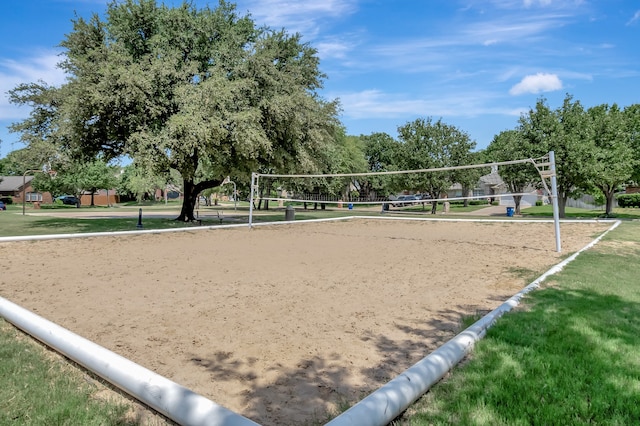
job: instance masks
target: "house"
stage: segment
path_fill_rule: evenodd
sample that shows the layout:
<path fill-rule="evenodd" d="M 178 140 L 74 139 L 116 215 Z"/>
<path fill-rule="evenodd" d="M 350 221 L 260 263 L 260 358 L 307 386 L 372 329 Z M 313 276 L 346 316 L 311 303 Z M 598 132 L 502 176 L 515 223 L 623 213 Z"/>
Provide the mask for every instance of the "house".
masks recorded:
<path fill-rule="evenodd" d="M 42 193 L 34 191 L 31 185 L 34 176 L 0 176 L 0 199 L 9 203 L 23 203 L 24 200 L 27 203 L 39 202 L 40 203 L 52 203 L 52 196 L 49 192 Z"/>

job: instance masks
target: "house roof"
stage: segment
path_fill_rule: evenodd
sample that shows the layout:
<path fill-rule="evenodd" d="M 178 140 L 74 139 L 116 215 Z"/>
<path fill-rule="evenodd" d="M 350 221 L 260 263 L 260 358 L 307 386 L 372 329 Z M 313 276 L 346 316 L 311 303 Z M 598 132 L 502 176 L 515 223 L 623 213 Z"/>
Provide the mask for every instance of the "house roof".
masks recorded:
<path fill-rule="evenodd" d="M 498 173 L 492 173 L 485 175 L 480 178 L 480 183 L 483 184 L 491 186 L 501 185 L 505 184 L 504 183 L 502 179 L 499 175 Z"/>
<path fill-rule="evenodd" d="M 22 190 L 23 182 L 23 176 L 0 176 L 0 192 L 14 192 Z M 29 183 L 35 176 L 26 176 L 24 179 L 24 183 Z"/>

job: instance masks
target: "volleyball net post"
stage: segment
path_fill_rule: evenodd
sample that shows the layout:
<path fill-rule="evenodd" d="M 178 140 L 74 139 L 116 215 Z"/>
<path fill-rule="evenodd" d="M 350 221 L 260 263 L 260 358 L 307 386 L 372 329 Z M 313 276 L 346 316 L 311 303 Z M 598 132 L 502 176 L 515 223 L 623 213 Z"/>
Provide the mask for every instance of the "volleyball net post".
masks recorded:
<path fill-rule="evenodd" d="M 555 233 L 556 243 L 556 249 L 559 254 L 561 251 L 561 243 L 559 219 L 558 194 L 555 155 L 554 151 L 550 151 L 549 156 L 551 175 L 551 192 L 553 211 Z"/>

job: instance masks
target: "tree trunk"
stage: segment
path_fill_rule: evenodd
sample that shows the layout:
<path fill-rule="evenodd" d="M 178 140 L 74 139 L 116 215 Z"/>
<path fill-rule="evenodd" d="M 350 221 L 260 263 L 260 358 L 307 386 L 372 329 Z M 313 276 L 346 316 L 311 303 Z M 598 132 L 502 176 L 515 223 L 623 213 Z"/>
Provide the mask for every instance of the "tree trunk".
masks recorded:
<path fill-rule="evenodd" d="M 605 212 L 606 216 L 611 216 L 612 214 L 613 209 L 614 197 L 615 190 L 613 189 L 609 189 L 607 190 L 603 190 L 606 200 L 606 208 Z"/>
<path fill-rule="evenodd" d="M 96 190 L 92 190 L 91 195 L 91 200 L 90 205 L 91 207 L 95 207 L 94 199 L 95 191 Z"/>
<path fill-rule="evenodd" d="M 195 206 L 198 193 L 196 186 L 192 179 L 184 179 L 184 198 L 182 206 L 180 215 L 176 219 L 177 221 L 188 222 L 195 220 L 194 213 Z"/>
<path fill-rule="evenodd" d="M 437 201 L 433 201 L 432 204 L 431 214 L 435 215 L 436 213 L 437 215 L 437 205 L 438 205 Z"/>
<path fill-rule="evenodd" d="M 223 182 L 223 178 L 217 179 L 212 179 L 200 182 L 195 185 L 193 178 L 188 179 L 184 179 L 184 198 L 180 215 L 175 220 L 186 222 L 195 221 L 194 211 L 199 194 L 204 190 L 218 186 Z"/>
<path fill-rule="evenodd" d="M 566 204 L 568 197 L 568 195 L 563 193 L 559 193 L 558 196 L 558 204 L 559 218 L 565 218 L 565 210 Z"/>
<path fill-rule="evenodd" d="M 520 215 L 521 213 L 521 202 L 522 196 L 518 196 L 514 195 L 513 197 L 515 205 L 515 214 Z"/>
<path fill-rule="evenodd" d="M 467 187 L 463 185 L 462 188 L 462 195 L 467 198 L 472 191 Z M 463 205 L 464 207 L 468 207 L 469 205 L 469 199 L 465 198 L 463 201 Z"/>

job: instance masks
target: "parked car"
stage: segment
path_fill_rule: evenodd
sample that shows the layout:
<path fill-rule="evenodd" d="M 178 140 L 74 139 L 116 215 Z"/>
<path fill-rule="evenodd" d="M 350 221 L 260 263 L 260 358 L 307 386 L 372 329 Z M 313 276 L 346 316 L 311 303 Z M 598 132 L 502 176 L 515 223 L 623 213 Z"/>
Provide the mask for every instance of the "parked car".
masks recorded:
<path fill-rule="evenodd" d="M 397 207 L 401 207 L 409 205 L 413 205 L 415 203 L 419 200 L 417 196 L 413 195 L 402 195 L 397 197 L 397 199 L 393 200 L 392 205 L 392 206 Z"/>
<path fill-rule="evenodd" d="M 0 201 L 0 211 L 5 210 L 7 209 L 6 204 L 4 202 Z"/>
<path fill-rule="evenodd" d="M 77 197 L 69 195 L 66 195 L 58 197 L 57 196 L 56 200 L 60 200 L 63 204 L 68 205 L 75 205 L 79 207 L 80 205 L 80 201 Z"/>

